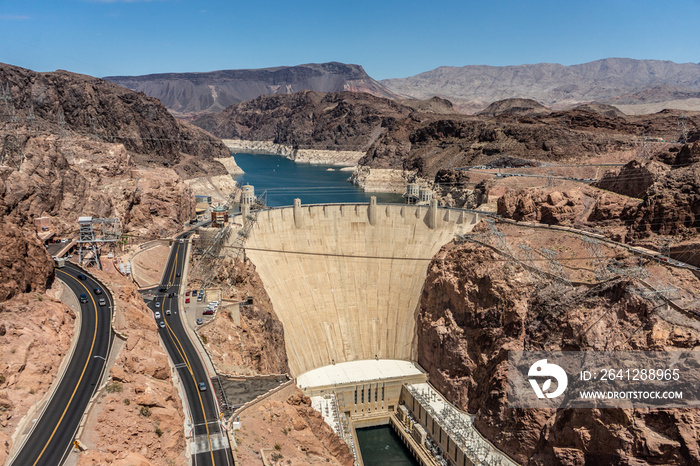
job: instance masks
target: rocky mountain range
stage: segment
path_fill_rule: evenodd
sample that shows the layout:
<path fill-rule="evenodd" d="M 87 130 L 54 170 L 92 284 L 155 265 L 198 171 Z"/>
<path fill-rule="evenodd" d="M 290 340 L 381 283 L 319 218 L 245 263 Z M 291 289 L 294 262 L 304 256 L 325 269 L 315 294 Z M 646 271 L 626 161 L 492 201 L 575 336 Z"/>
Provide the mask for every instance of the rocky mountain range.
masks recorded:
<path fill-rule="evenodd" d="M 498 66 L 473 65 L 461 67 L 440 67 L 408 78 L 388 79 L 379 82 L 394 92 L 405 96 L 421 99 L 437 96 L 451 100 L 462 112 L 471 113 L 479 111 L 495 101 L 512 98 L 529 98 L 556 109 L 563 109 L 584 102 L 594 102 L 616 104 L 645 104 L 696 99 L 700 90 L 700 64 L 692 63 L 678 64 L 670 61 L 648 60 L 638 60 L 623 58 L 608 58 L 587 63 L 568 66 L 550 63 L 531 64 L 514 66 Z M 693 105 L 686 110 L 700 110 L 699 102 L 691 101 Z M 632 107 L 625 113 L 636 113 Z"/>
<path fill-rule="evenodd" d="M 439 98 L 426 101 L 395 101 L 360 93 L 345 92 L 325 94 L 307 91 L 289 95 L 264 96 L 230 107 L 226 111 L 197 118 L 192 122 L 221 138 L 255 141 L 268 141 L 298 149 L 348 150 L 365 152 L 359 164 L 372 168 L 412 170 L 422 177 L 432 179 L 440 169 L 482 164 L 504 156 L 550 161 L 591 157 L 617 150 L 635 150 L 641 136 L 677 140 L 679 111 L 670 111 L 644 116 L 625 116 L 613 107 L 595 104 L 558 112 L 554 112 L 531 100 L 511 99 L 495 103 L 483 115 L 471 116 L 450 112 L 451 107 Z M 691 139 L 700 136 L 700 114 L 687 114 L 686 124 Z"/>
<path fill-rule="evenodd" d="M 396 98 L 394 94 L 369 76 L 360 65 L 331 62 L 319 64 L 309 64 L 258 69 L 227 70 L 199 73 L 168 73 L 139 76 L 112 76 L 105 79 L 120 85 L 158 99 L 174 114 L 181 117 L 186 117 L 204 113 L 219 112 L 232 105 L 255 98 L 261 95 L 280 94 L 288 94 L 303 90 L 311 90 L 323 92 L 353 91 L 364 92 L 383 97 Z"/>

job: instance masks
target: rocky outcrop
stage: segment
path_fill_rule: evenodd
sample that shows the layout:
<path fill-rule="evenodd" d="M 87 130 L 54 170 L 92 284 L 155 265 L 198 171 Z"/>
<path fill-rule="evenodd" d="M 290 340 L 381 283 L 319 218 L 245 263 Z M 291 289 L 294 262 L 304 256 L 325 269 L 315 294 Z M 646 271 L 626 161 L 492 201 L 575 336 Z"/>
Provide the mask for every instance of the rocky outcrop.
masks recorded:
<path fill-rule="evenodd" d="M 0 352 L 2 356 L 0 364 L 0 463 L 5 464 L 10 450 L 17 439 L 17 429 L 25 430 L 31 427 L 25 424 L 20 425 L 28 410 L 39 407 L 58 373 L 62 362 L 69 350 L 73 336 L 76 316 L 73 310 L 62 304 L 58 299 L 61 286 L 57 285 L 47 293 L 41 292 L 24 293 L 0 303 Z"/>
<path fill-rule="evenodd" d="M 219 112 L 232 105 L 264 95 L 289 94 L 304 90 L 324 92 L 338 92 L 342 91 L 361 92 L 394 99 L 396 95 L 367 75 L 363 68 L 358 65 L 331 62 L 327 63 L 257 69 L 227 70 L 202 73 L 168 73 L 139 76 L 120 76 L 106 77 L 107 80 L 158 99 L 174 114 L 184 118 L 199 114 Z"/>
<path fill-rule="evenodd" d="M 235 302 L 245 302 L 251 297 L 254 305 L 242 307 L 240 311 L 240 322 L 236 322 L 232 316 L 238 309 L 228 309 L 225 302 L 218 312 L 214 322 L 198 331 L 219 372 L 230 376 L 243 375 L 280 374 L 289 372 L 284 335 L 284 328 L 275 313 L 269 297 L 254 266 L 250 261 L 234 263 L 231 259 L 226 259 L 217 278 L 219 284 L 233 292 L 225 298 Z M 232 303 L 233 308 L 239 306 Z"/>
<path fill-rule="evenodd" d="M 293 150 L 308 149 L 342 151 L 365 151 L 391 121 L 408 115 L 414 110 L 390 100 L 362 93 L 343 92 L 326 94 L 309 91 L 304 91 L 293 94 L 264 96 L 233 106 L 218 114 L 205 116 L 195 119 L 193 123 L 223 139 L 241 139 L 251 141 L 267 141 L 289 147 Z"/>
<path fill-rule="evenodd" d="M 333 465 L 352 466 L 353 458 L 347 446 L 323 420 L 320 414 L 311 407 L 309 398 L 303 395 L 294 385 L 290 384 L 268 397 L 262 399 L 240 412 L 241 430 L 235 431 L 237 463 L 245 465 L 261 463 L 260 454 L 264 455 L 269 463 L 300 465 Z"/>
<path fill-rule="evenodd" d="M 642 238 L 647 237 L 652 234 L 669 235 L 678 235 L 688 237 L 696 237 L 700 231 L 700 162 L 695 164 L 669 171 L 646 190 L 643 201 L 636 209 L 628 214 L 632 222 L 630 233 L 633 237 Z"/>
<path fill-rule="evenodd" d="M 47 256 L 36 252 L 38 243 L 33 232 L 33 219 L 43 216 L 51 217 L 54 231 L 60 236 L 76 234 L 78 216 L 119 217 L 126 231 L 138 235 L 166 235 L 176 231 L 194 212 L 194 200 L 182 179 L 208 174 L 228 174 L 227 169 L 215 159 L 230 157 L 230 153 L 221 142 L 199 129 L 174 119 L 159 102 L 99 79 L 67 72 L 40 73 L 0 63 L 0 79 L 9 104 L 0 109 L 4 123 L 0 130 L 4 166 L 0 166 L 0 216 L 5 225 L 2 242 L 8 250 L 6 257 L 16 257 L 15 251 L 24 251 L 34 263 L 25 267 L 27 281 L 17 275 L 18 261 L 0 267 L 0 282 L 4 284 L 2 294 L 6 297 L 19 291 L 41 289 L 51 274 Z M 15 225 L 23 232 L 24 240 L 19 238 L 9 224 Z"/>
<path fill-rule="evenodd" d="M 532 189 L 530 190 L 510 191 L 498 199 L 498 215 L 520 221 L 532 221 L 556 225 L 563 224 L 575 224 L 585 209 L 582 199 L 582 194 L 580 190 L 574 190 L 563 192 L 552 190 Z"/>
<path fill-rule="evenodd" d="M 418 312 L 417 361 L 428 371 L 431 382 L 452 401 L 475 416 L 475 425 L 484 436 L 519 462 L 527 465 L 628 464 L 694 464 L 700 461 L 697 438 L 700 416 L 692 410 L 668 409 L 572 409 L 560 410 L 514 409 L 507 404 L 507 356 L 511 350 L 670 350 L 694 347 L 700 343 L 700 333 L 695 326 L 680 315 L 668 316 L 653 311 L 655 304 L 632 293 L 632 283 L 622 280 L 608 282 L 595 287 L 569 288 L 557 291 L 543 284 L 533 283 L 521 267 L 504 264 L 501 256 L 490 249 L 468 243 L 461 246 L 447 245 L 434 259 L 429 268 Z M 564 245 L 570 252 L 571 241 L 548 237 L 538 231 L 528 238 L 519 237 L 517 241 L 538 242 L 556 249 Z M 697 279 L 688 274 L 691 288 L 697 286 Z"/>
<path fill-rule="evenodd" d="M 606 172 L 601 179 L 594 184 L 597 187 L 620 194 L 636 198 L 642 198 L 649 187 L 665 173 L 669 168 L 659 162 L 649 161 L 645 163 L 641 163 L 637 160 L 633 160 L 620 169 Z"/>
<path fill-rule="evenodd" d="M 0 302 L 4 301 L 22 293 L 43 292 L 53 279 L 54 275 L 53 261 L 34 231 L 24 230 L 12 223 L 0 223 Z"/>
<path fill-rule="evenodd" d="M 9 87 L 12 101 L 21 124 L 33 125 L 39 133 L 48 132 L 70 138 L 78 135 L 104 142 L 121 144 L 134 157 L 136 165 L 145 166 L 173 167 L 182 178 L 190 178 L 207 174 L 225 174 L 225 169 L 212 158 L 229 156 L 228 151 L 220 141 L 197 128 L 173 118 L 159 101 L 98 78 L 62 71 L 41 73 L 0 63 L 0 81 Z M 27 121 L 32 113 L 36 119 Z"/>
<path fill-rule="evenodd" d="M 552 113 L 550 109 L 532 99 L 512 98 L 494 102 L 477 114 L 480 115 L 492 116 L 509 115 L 515 115 L 528 116 L 546 114 Z"/>

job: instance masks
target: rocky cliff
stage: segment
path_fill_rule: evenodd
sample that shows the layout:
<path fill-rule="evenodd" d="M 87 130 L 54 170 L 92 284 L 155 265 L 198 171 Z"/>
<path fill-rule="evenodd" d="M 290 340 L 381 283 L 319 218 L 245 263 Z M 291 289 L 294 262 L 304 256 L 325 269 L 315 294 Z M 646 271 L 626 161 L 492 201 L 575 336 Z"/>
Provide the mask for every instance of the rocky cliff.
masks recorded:
<path fill-rule="evenodd" d="M 67 72 L 40 73 L 4 64 L 0 66 L 0 91 L 5 102 L 0 110 L 0 138 L 2 142 L 0 174 L 0 216 L 6 224 L 13 224 L 23 231 L 24 245 L 18 243 L 14 235 L 13 250 L 29 253 L 38 244 L 32 223 L 36 217 L 51 216 L 53 229 L 58 237 L 77 233 L 77 218 L 82 215 L 120 218 L 127 232 L 144 237 L 173 233 L 192 216 L 194 200 L 183 179 L 207 175 L 222 175 L 229 172 L 215 158 L 231 157 L 223 143 L 200 129 L 174 119 L 158 101 L 99 79 Z M 24 281 L 9 267 L 0 267 L 0 280 L 11 293 L 4 293 L 5 298 L 20 291 L 45 287 L 51 265 L 48 255 L 32 253 L 36 275 L 27 267 Z"/>
<path fill-rule="evenodd" d="M 349 91 L 367 93 L 383 97 L 393 98 L 397 96 L 367 75 L 363 68 L 358 65 L 331 62 L 327 63 L 257 69 L 228 70 L 200 73 L 169 73 L 140 76 L 122 76 L 106 77 L 105 79 L 125 87 L 158 99 L 174 114 L 183 117 L 187 117 L 203 113 L 215 113 L 235 104 L 255 98 L 262 95 L 288 94 L 304 90 L 327 92 Z"/>
<path fill-rule="evenodd" d="M 396 102 L 367 94 L 344 92 L 327 94 L 309 91 L 292 94 L 264 96 L 233 106 L 218 114 L 204 116 L 194 120 L 194 124 L 223 139 L 240 139 L 258 141 L 268 141 L 298 149 L 313 149 L 351 151 L 366 150 L 392 121 L 406 117 L 414 110 Z"/>
<path fill-rule="evenodd" d="M 448 245 L 435 257 L 429 268 L 418 312 L 418 362 L 429 371 L 430 381 L 452 401 L 475 416 L 475 424 L 482 434 L 522 464 L 534 465 L 627 464 L 698 464 L 700 453 L 697 441 L 700 418 L 695 410 L 669 409 L 573 409 L 559 410 L 515 409 L 508 406 L 506 387 L 508 351 L 520 350 L 573 351 L 600 350 L 675 350 L 696 348 L 700 342 L 700 324 L 674 311 L 659 311 L 659 305 L 635 293 L 635 283 L 623 278 L 588 286 L 554 288 L 551 282 L 541 281 L 490 248 L 468 243 L 463 245 Z M 580 241 L 537 230 L 528 231 L 512 229 L 505 232 L 514 250 L 516 241 L 537 248 L 543 246 L 571 255 L 588 256 Z M 686 271 L 670 277 L 675 284 L 690 290 L 698 287 L 698 279 Z M 590 281 L 590 274 L 585 269 L 567 262 L 564 269 L 572 280 Z"/>

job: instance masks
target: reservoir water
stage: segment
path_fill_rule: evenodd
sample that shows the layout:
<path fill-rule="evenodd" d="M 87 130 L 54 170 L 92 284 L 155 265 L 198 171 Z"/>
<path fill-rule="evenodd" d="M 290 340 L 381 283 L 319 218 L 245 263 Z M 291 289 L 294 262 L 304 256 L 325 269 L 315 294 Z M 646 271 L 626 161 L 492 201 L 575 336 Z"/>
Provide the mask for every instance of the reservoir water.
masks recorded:
<path fill-rule="evenodd" d="M 397 203 L 404 202 L 401 194 L 375 193 L 364 192 L 359 188 L 346 181 L 351 176 L 351 171 L 341 171 L 338 166 L 307 164 L 298 164 L 282 156 L 270 155 L 233 154 L 236 162 L 245 173 L 234 179 L 242 185 L 247 184 L 254 185 L 256 196 L 267 190 L 267 206 L 279 206 L 292 205 L 295 198 L 301 198 L 302 204 L 360 202 L 369 202 L 370 196 L 377 195 L 377 202 L 382 203 L 392 202 Z"/>
<path fill-rule="evenodd" d="M 356 431 L 363 461 L 365 466 L 418 466 L 418 464 L 401 441 L 397 433 L 388 425 L 357 429 Z"/>
<path fill-rule="evenodd" d="M 350 171 L 340 171 L 338 167 L 326 165 L 298 164 L 284 157 L 271 155 L 234 154 L 236 162 L 246 173 L 236 178 L 237 182 L 243 185 L 247 183 L 253 185 L 257 196 L 267 189 L 267 206 L 279 206 L 292 205 L 295 198 L 300 198 L 303 204 L 356 202 L 369 202 L 369 197 L 376 194 L 378 202 L 388 202 L 403 203 L 403 198 L 399 194 L 376 193 L 366 193 L 347 182 Z M 365 466 L 379 465 L 386 466 L 418 466 L 393 429 L 387 425 L 357 430 L 358 441 Z"/>

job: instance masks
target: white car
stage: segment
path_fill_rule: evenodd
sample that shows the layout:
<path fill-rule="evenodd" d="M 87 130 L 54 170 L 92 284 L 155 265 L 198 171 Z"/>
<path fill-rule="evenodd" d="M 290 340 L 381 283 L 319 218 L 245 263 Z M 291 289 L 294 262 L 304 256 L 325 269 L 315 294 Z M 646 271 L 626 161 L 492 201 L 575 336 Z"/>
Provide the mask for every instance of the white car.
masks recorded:
<path fill-rule="evenodd" d="M 167 309 L 165 312 L 166 315 L 171 315 L 172 313 L 170 309 Z"/>
<path fill-rule="evenodd" d="M 161 313 L 158 311 L 156 311 L 155 314 L 155 319 L 160 319 L 161 317 Z"/>
<path fill-rule="evenodd" d="M 156 308 L 160 308 L 161 304 L 160 302 L 156 302 L 155 305 Z"/>

